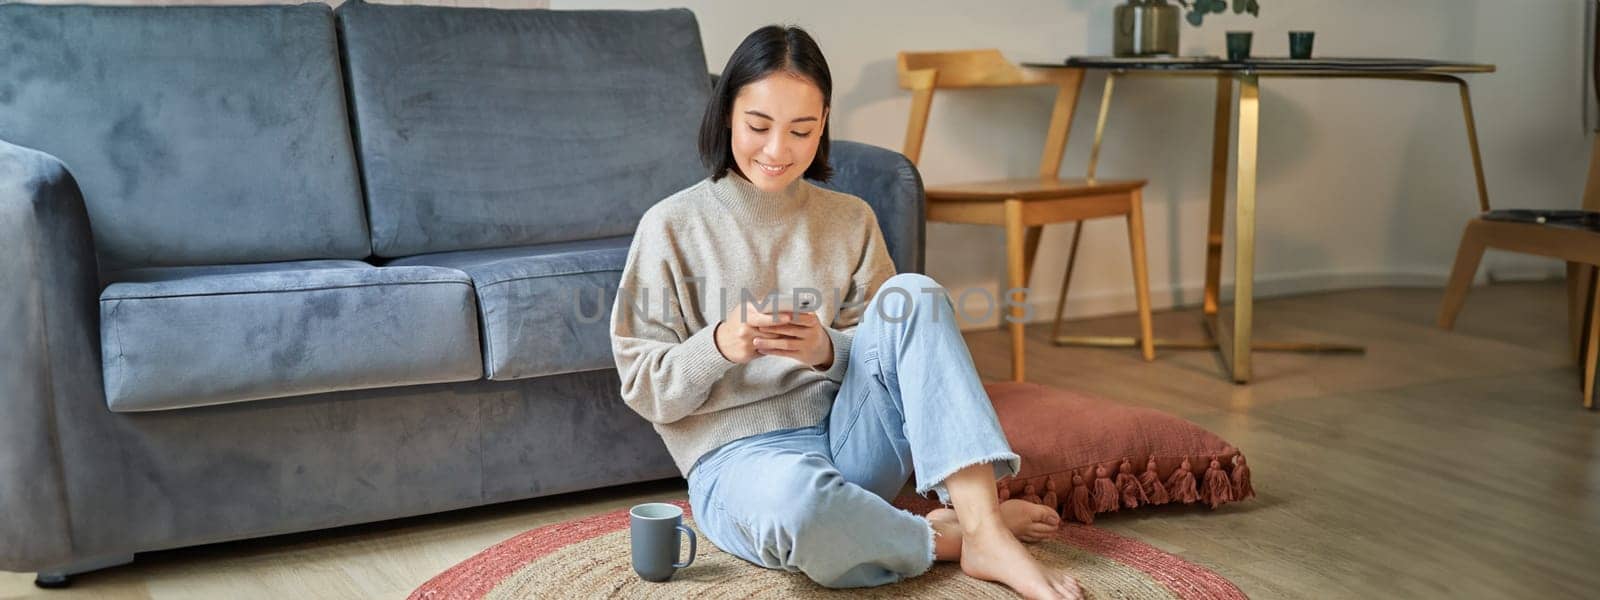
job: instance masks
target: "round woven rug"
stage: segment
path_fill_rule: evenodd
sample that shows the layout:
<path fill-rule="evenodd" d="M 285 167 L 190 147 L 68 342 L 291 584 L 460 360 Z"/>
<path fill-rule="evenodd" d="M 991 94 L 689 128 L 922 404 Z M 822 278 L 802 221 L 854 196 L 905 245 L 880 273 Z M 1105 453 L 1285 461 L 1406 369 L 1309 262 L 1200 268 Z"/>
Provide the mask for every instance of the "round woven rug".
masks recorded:
<path fill-rule="evenodd" d="M 965 576 L 954 563 L 938 563 L 927 574 L 889 586 L 868 589 L 832 590 L 817 585 L 801 574 L 759 568 L 719 549 L 701 535 L 699 554 L 691 567 L 679 571 L 669 583 L 646 583 L 634 574 L 630 563 L 628 513 L 626 509 L 588 518 L 551 525 L 525 532 L 483 551 L 431 579 L 411 594 L 412 600 L 474 600 L 544 598 L 831 598 L 836 597 L 895 598 L 1016 598 L 1006 587 Z M 1078 579 L 1090 598 L 1186 600 L 1197 599 L 1233 600 L 1247 598 L 1235 585 L 1214 572 L 1142 543 L 1098 528 L 1066 524 L 1055 539 L 1029 545 L 1033 553 L 1045 566 L 1063 569 Z M 905 500 L 896 503 L 923 514 L 931 504 Z M 685 509 L 687 522 L 693 526 L 687 503 L 674 502 Z"/>

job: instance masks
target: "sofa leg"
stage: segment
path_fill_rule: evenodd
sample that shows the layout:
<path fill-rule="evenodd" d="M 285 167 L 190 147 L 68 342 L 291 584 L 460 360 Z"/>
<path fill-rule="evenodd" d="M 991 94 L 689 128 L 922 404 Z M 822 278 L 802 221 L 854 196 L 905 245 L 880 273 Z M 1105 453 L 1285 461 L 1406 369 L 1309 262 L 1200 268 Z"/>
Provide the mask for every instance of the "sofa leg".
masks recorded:
<path fill-rule="evenodd" d="M 131 553 L 124 555 L 114 555 L 84 560 L 73 563 L 39 571 L 34 582 L 36 587 L 44 589 L 57 589 L 69 587 L 76 575 L 120 565 L 131 563 L 135 558 Z"/>
<path fill-rule="evenodd" d="M 69 587 L 73 576 L 61 573 L 44 573 L 42 572 L 37 574 L 34 583 L 36 587 L 44 589 L 57 589 Z"/>

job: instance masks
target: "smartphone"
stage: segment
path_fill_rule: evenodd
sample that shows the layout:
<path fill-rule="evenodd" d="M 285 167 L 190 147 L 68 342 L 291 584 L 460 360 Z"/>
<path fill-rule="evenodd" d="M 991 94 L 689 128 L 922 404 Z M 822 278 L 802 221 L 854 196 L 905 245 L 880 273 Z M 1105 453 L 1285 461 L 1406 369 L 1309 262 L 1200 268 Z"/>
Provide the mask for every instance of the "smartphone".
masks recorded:
<path fill-rule="evenodd" d="M 817 298 L 807 295 L 802 295 L 797 299 L 795 294 L 780 294 L 771 298 L 776 302 L 768 302 L 768 311 L 773 312 L 815 312 L 817 308 Z"/>

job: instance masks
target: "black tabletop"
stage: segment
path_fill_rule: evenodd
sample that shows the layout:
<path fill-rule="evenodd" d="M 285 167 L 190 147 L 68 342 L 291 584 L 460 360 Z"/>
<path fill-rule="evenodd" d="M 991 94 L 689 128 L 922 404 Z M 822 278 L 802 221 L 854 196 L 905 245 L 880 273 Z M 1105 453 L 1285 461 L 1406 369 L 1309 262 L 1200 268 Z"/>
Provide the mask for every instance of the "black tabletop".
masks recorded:
<path fill-rule="evenodd" d="M 1214 56 L 1180 57 L 1140 57 L 1074 56 L 1061 63 L 1024 63 L 1030 67 L 1066 67 L 1136 71 L 1196 71 L 1219 72 L 1244 71 L 1299 73 L 1340 72 L 1418 72 L 1463 73 L 1492 72 L 1496 68 L 1492 65 L 1452 61 L 1408 58 L 1349 58 L 1335 57 L 1304 59 L 1269 57 L 1252 58 L 1237 62 Z"/>

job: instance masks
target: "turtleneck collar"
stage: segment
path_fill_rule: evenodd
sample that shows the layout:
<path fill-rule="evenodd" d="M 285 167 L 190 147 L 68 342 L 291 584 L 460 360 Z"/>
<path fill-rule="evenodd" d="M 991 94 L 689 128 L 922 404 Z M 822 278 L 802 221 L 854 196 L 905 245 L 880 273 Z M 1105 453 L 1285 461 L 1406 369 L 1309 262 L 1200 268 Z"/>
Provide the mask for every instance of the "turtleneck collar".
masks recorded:
<path fill-rule="evenodd" d="M 768 221 L 788 217 L 803 205 L 805 198 L 806 185 L 802 178 L 798 178 L 781 190 L 770 192 L 762 190 L 731 169 L 719 180 L 712 182 L 710 186 L 713 192 L 728 210 L 739 216 L 758 221 Z"/>

